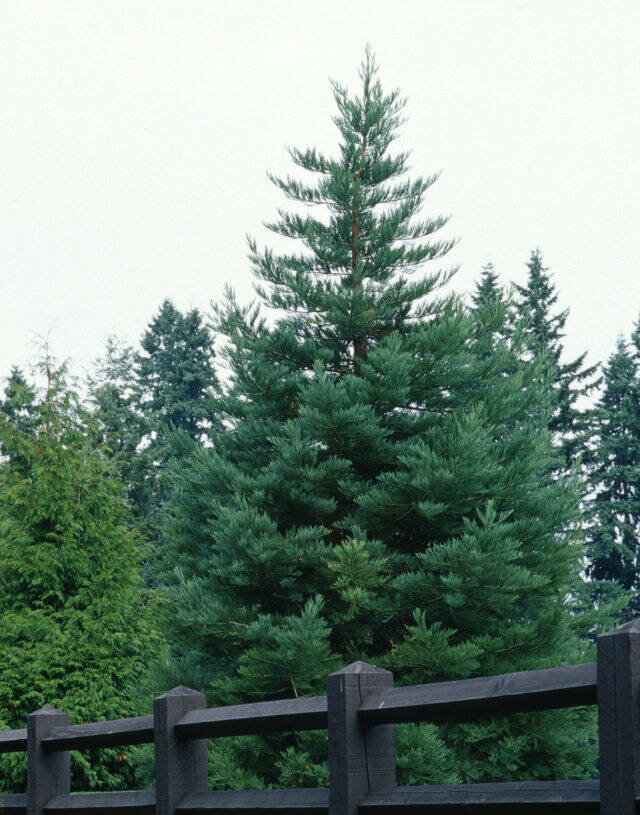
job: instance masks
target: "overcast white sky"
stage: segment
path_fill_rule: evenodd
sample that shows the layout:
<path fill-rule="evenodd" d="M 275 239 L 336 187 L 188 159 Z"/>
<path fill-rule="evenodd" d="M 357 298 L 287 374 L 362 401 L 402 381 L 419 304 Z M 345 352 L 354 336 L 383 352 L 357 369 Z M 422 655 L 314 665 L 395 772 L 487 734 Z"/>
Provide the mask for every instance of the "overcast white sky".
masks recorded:
<path fill-rule="evenodd" d="M 134 343 L 161 300 L 170 296 L 179 306 L 205 309 L 230 282 L 244 299 L 251 296 L 251 278 L 246 258 L 245 233 L 268 238 L 261 221 L 271 219 L 282 200 L 265 176 L 266 171 L 289 172 L 285 145 L 331 147 L 336 143 L 328 76 L 353 84 L 366 42 L 373 44 L 386 86 L 400 86 L 410 99 L 403 146 L 411 147 L 414 173 L 443 172 L 427 197 L 426 214 L 453 213 L 448 233 L 461 239 L 451 258 L 463 265 L 454 287 L 467 290 L 489 257 L 504 278 L 522 281 L 530 248 L 540 245 L 556 276 L 562 304 L 571 307 L 567 347 L 575 354 L 587 348 L 592 361 L 607 357 L 619 332 L 629 332 L 640 311 L 640 0 L 397 0 L 393 2 L 312 0 L 0 0 L 0 375 L 34 357 L 33 337 L 51 330 L 55 353 L 72 359 L 79 373 L 100 353 L 110 332 Z"/>

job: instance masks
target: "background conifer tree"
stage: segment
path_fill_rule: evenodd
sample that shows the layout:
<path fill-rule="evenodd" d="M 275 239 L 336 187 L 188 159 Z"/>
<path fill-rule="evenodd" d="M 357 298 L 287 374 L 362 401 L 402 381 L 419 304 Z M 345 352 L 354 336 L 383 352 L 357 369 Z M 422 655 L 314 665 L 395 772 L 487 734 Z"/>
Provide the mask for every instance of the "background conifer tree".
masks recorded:
<path fill-rule="evenodd" d="M 554 408 L 547 362 L 526 352 L 524 331 L 504 332 L 505 307 L 466 309 L 456 297 L 436 294 L 450 272 L 424 273 L 423 263 L 445 256 L 452 241 L 435 237 L 447 219 L 420 217 L 422 199 L 435 178 L 407 180 L 407 154 L 390 150 L 402 121 L 403 101 L 398 91 L 384 93 L 369 51 L 360 73 L 359 97 L 334 82 L 340 146 L 335 159 L 313 149 L 289 151 L 294 162 L 315 180 L 271 179 L 299 207 L 269 226 L 277 235 L 297 239 L 300 250 L 279 254 L 249 242 L 261 303 L 276 310 L 271 325 L 258 307 L 242 307 L 231 294 L 217 312 L 219 330 L 229 338 L 224 354 L 231 378 L 220 403 L 226 430 L 212 434 L 211 449 L 194 444 L 173 467 L 173 490 L 164 530 L 178 567 L 165 591 L 164 625 L 171 642 L 170 654 L 155 676 L 158 688 L 182 682 L 205 690 L 212 705 L 323 692 L 326 673 L 358 657 L 392 669 L 399 683 L 435 681 L 575 662 L 586 656 L 583 634 L 597 623 L 593 615 L 571 613 L 582 548 L 575 538 L 579 487 L 571 477 L 557 477 L 558 456 L 547 428 Z M 398 728 L 400 778 L 403 783 L 574 777 L 593 771 L 595 754 L 593 714 L 565 711 L 448 728 L 425 725 Z M 228 776 L 213 778 L 216 784 L 323 784 L 326 780 L 326 743 L 322 735 L 305 733 L 232 742 L 217 756 Z"/>
<path fill-rule="evenodd" d="M 567 468 L 583 452 L 587 430 L 584 415 L 577 403 L 580 397 L 591 393 L 600 382 L 596 377 L 597 365 L 585 367 L 586 351 L 571 362 L 565 362 L 563 358 L 563 338 L 569 310 L 555 311 L 559 297 L 548 268 L 543 265 L 542 251 L 538 248 L 531 252 L 527 267 L 528 271 L 526 284 L 515 286 L 519 296 L 518 318 L 527 324 L 527 349 L 540 358 L 546 359 L 553 373 L 553 387 L 555 403 L 549 426 L 563 450 Z"/>
<path fill-rule="evenodd" d="M 628 617 L 638 613 L 640 605 L 640 371 L 640 322 L 632 335 L 630 346 L 620 337 L 604 371 L 604 384 L 603 391 L 594 413 L 594 444 L 588 460 L 589 479 L 594 497 L 591 504 L 592 518 L 589 534 L 590 575 L 593 581 L 592 590 L 597 601 L 602 602 L 625 592 L 628 600 L 623 616 Z"/>
<path fill-rule="evenodd" d="M 152 461 L 153 477 L 152 509 L 148 514 L 148 535 L 155 540 L 160 539 L 160 511 L 166 497 L 165 477 L 167 464 L 172 455 L 180 455 L 180 447 L 176 445 L 175 436 L 180 434 L 199 444 L 216 424 L 214 398 L 218 389 L 218 381 L 214 366 L 213 338 L 200 312 L 196 309 L 183 313 L 167 298 L 148 325 L 141 339 L 141 351 L 136 354 L 134 367 L 137 396 L 137 407 L 145 426 L 145 456 Z"/>
<path fill-rule="evenodd" d="M 168 459 L 180 452 L 180 446 L 173 437 L 183 434 L 191 440 L 202 441 L 212 426 L 218 427 L 213 404 L 218 384 L 214 367 L 213 338 L 200 312 L 196 309 L 183 313 L 169 300 L 165 300 L 143 333 L 139 351 L 113 338 L 108 340 L 104 356 L 96 361 L 95 371 L 88 381 L 100 438 L 106 453 L 110 455 L 126 486 L 134 514 L 146 536 L 156 540 L 159 535 L 159 515 L 165 495 L 164 478 Z"/>
<path fill-rule="evenodd" d="M 91 422 L 67 380 L 64 366 L 56 368 L 48 358 L 41 367 L 47 381 L 44 393 L 38 396 L 31 386 L 30 423 L 26 428 L 19 415 L 0 415 L 0 440 L 6 455 L 0 467 L 0 729 L 24 727 L 28 713 L 48 703 L 70 712 L 72 723 L 137 715 L 136 687 L 157 644 L 141 594 L 138 574 L 141 541 L 132 526 L 122 486 L 104 456 L 94 447 L 95 435 Z M 130 786 L 132 779 L 125 750 L 111 749 L 72 754 L 72 779 L 75 788 Z M 24 755 L 3 756 L 0 766 L 0 788 L 16 792 L 24 783 Z"/>
<path fill-rule="evenodd" d="M 4 415 L 14 426 L 26 432 L 33 430 L 35 422 L 33 414 L 34 409 L 35 393 L 34 389 L 27 381 L 22 370 L 13 365 L 4 390 L 4 399 L 0 401 L 0 415 Z M 20 455 L 17 451 L 13 451 L 0 441 L 0 455 L 9 457 L 13 454 L 14 465 L 18 466 Z"/>
<path fill-rule="evenodd" d="M 29 425 L 28 419 L 31 413 L 35 396 L 34 389 L 27 381 L 22 370 L 18 366 L 13 366 L 7 379 L 7 383 L 4 390 L 4 398 L 0 403 L 0 411 L 13 422 L 23 428 Z"/>
<path fill-rule="evenodd" d="M 490 260 L 482 269 L 479 281 L 476 284 L 475 289 L 471 296 L 472 303 L 477 308 L 489 304 L 502 302 L 504 295 L 503 288 L 500 284 L 499 277 L 493 264 Z"/>
<path fill-rule="evenodd" d="M 141 339 L 141 352 L 137 354 L 135 366 L 137 383 L 142 408 L 158 439 L 170 428 L 184 432 L 193 439 L 199 440 L 212 416 L 212 396 L 218 385 L 213 363 L 213 339 L 201 313 L 196 308 L 183 314 L 170 300 L 165 300 L 150 322 Z"/>
<path fill-rule="evenodd" d="M 153 497 L 155 474 L 152 454 L 145 442 L 149 432 L 149 424 L 140 409 L 140 400 L 135 371 L 135 350 L 111 336 L 107 342 L 104 356 L 96 361 L 95 370 L 88 383 L 93 417 L 96 422 L 99 445 L 112 462 L 125 486 L 132 511 L 142 531 L 147 531 L 147 522 L 154 508 Z"/>

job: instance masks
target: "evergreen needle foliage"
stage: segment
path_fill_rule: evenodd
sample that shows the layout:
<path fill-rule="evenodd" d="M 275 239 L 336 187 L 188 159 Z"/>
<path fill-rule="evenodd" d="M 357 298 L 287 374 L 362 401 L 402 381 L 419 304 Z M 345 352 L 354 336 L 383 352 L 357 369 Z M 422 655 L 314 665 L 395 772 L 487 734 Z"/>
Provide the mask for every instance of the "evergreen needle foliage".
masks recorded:
<path fill-rule="evenodd" d="M 47 704 L 69 711 L 73 723 L 137 715 L 136 689 L 158 642 L 149 625 L 150 614 L 141 594 L 139 576 L 141 538 L 133 531 L 122 484 L 96 446 L 93 425 L 66 379 L 64 366 L 56 368 L 48 358 L 41 367 L 47 381 L 43 396 L 13 376 L 6 395 L 13 405 L 28 405 L 28 423 L 21 410 L 3 410 L 0 416 L 0 439 L 3 455 L 0 471 L 0 729 L 24 727 L 27 714 Z M 124 749 L 72 754 L 72 784 L 81 788 L 129 786 L 133 778 Z M 0 789 L 15 791 L 25 783 L 24 755 L 8 755 L 0 761 Z"/>
<path fill-rule="evenodd" d="M 437 294 L 452 271 L 425 271 L 424 263 L 444 257 L 453 242 L 437 237 L 447 218 L 419 215 L 424 197 L 436 177 L 407 179 L 407 153 L 392 151 L 405 104 L 398 91 L 384 92 L 369 50 L 360 72 L 360 96 L 333 83 L 340 148 L 334 158 L 312 149 L 290 151 L 292 161 L 312 179 L 271 178 L 295 206 L 268 226 L 275 234 L 294 239 L 300 249 L 280 254 L 248 240 L 260 298 L 275 317 L 269 324 L 259 306 L 242 307 L 231 294 L 217 312 L 219 330 L 228 337 L 229 384 L 219 403 L 225 427 L 206 449 L 185 439 L 182 463 L 173 466 L 174 484 L 164 529 L 176 570 L 165 589 L 164 623 L 172 648 L 155 676 L 158 688 L 182 683 L 206 690 L 211 705 L 322 693 L 327 672 L 361 658 L 393 670 L 398 683 L 428 682 L 577 662 L 586 657 L 583 635 L 598 623 L 595 615 L 579 614 L 572 604 L 582 550 L 577 529 L 579 491 L 572 477 L 556 477 L 560 462 L 548 427 L 555 409 L 548 364 L 528 352 L 525 331 L 507 331 L 507 306 L 501 303 L 467 309 L 456 297 Z M 595 739 L 593 713 L 564 711 L 447 728 L 424 725 L 398 728 L 400 780 L 405 783 L 576 777 L 594 771 Z M 327 743 L 320 733 L 234 740 L 214 748 L 229 777 L 216 776 L 217 785 L 325 784 Z"/>
<path fill-rule="evenodd" d="M 591 503 L 592 523 L 589 532 L 590 575 L 593 581 L 590 587 L 597 602 L 601 603 L 614 597 L 626 602 L 623 617 L 628 619 L 638 613 L 640 605 L 640 321 L 627 344 L 621 336 L 605 368 L 603 392 L 594 413 L 594 443 L 588 457 L 588 469 L 593 498 Z"/>
<path fill-rule="evenodd" d="M 197 308 L 183 313 L 167 298 L 152 318 L 142 336 L 139 351 L 112 338 L 108 340 L 105 355 L 97 361 L 95 374 L 88 382 L 100 440 L 125 484 L 134 515 L 143 533 L 157 542 L 160 535 L 159 513 L 166 493 L 164 481 L 168 460 L 179 452 L 173 441 L 173 434 L 178 430 L 197 442 L 206 437 L 212 422 L 218 428 L 214 408 L 218 384 L 214 368 L 213 337 Z"/>
<path fill-rule="evenodd" d="M 88 382 L 93 417 L 97 435 L 96 442 L 110 460 L 126 487 L 127 495 L 132 511 L 138 525 L 143 531 L 147 529 L 152 512 L 155 508 L 154 499 L 155 473 L 152 453 L 144 442 L 149 432 L 150 422 L 139 408 L 140 402 L 139 388 L 135 375 L 135 350 L 110 336 L 107 342 L 104 356 L 96 361 L 95 372 Z"/>
<path fill-rule="evenodd" d="M 569 309 L 554 311 L 559 297 L 548 268 L 543 265 L 543 255 L 539 248 L 532 251 L 527 266 L 527 280 L 525 286 L 515 286 L 519 296 L 518 305 L 518 318 L 526 324 L 527 350 L 541 359 L 545 359 L 552 373 L 554 404 L 549 426 L 564 454 L 566 467 L 570 468 L 583 452 L 588 432 L 584 414 L 580 410 L 577 403 L 580 397 L 590 394 L 601 382 L 596 375 L 597 365 L 585 367 L 586 351 L 570 362 L 565 362 L 563 340 Z"/>

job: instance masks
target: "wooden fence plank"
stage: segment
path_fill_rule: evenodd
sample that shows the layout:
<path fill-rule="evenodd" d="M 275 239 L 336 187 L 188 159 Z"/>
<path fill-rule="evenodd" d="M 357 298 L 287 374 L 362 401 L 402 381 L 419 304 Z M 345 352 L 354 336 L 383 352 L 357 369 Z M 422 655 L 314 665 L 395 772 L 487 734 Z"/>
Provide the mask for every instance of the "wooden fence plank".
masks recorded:
<path fill-rule="evenodd" d="M 53 728 L 49 736 L 42 740 L 43 748 L 48 751 L 92 748 L 145 743 L 153 743 L 154 731 L 153 715 L 144 716 L 59 727 Z"/>
<path fill-rule="evenodd" d="M 132 813 L 132 815 L 154 815 L 155 809 L 155 793 L 151 791 L 127 791 L 125 792 L 95 793 L 79 793 L 68 795 L 55 796 L 45 808 L 46 815 L 100 815 L 112 815 Z"/>
<path fill-rule="evenodd" d="M 360 715 L 367 722 L 412 722 L 421 721 L 440 722 L 457 721 L 493 715 L 596 704 L 597 700 L 597 675 L 596 662 L 579 665 L 430 684 L 393 688 L 384 692 L 378 701 L 369 700 L 362 705 Z"/>
<path fill-rule="evenodd" d="M 17 752 L 25 751 L 27 747 L 27 730 L 26 729 L 18 729 L 14 730 L 0 731 L 0 753 Z"/>
<path fill-rule="evenodd" d="M 487 815 L 494 812 L 504 815 L 514 815 L 538 812 L 547 815 L 583 813 L 587 815 L 596 815 L 599 811 L 599 785 L 596 781 L 531 782 L 503 783 L 409 787 L 399 787 L 392 791 L 369 794 L 360 806 L 361 815 L 379 815 L 390 810 L 413 815 L 438 815 L 442 813 L 483 813 Z"/>
<path fill-rule="evenodd" d="M 271 790 L 215 791 L 194 795 L 188 795 L 178 807 L 178 815 L 213 815 L 217 813 L 231 813 L 235 815 L 263 813 L 261 815 L 312 815 L 316 813 L 323 815 L 328 812 L 329 800 L 329 792 L 325 787 L 316 789 L 275 789 Z"/>
<path fill-rule="evenodd" d="M 26 815 L 27 811 L 27 799 L 25 794 L 10 794 L 0 793 L 0 815 Z"/>
<path fill-rule="evenodd" d="M 188 713 L 176 726 L 176 732 L 183 738 L 196 738 L 254 734 L 292 730 L 298 731 L 327 728 L 327 696 L 321 696 L 254 703 L 199 710 Z"/>

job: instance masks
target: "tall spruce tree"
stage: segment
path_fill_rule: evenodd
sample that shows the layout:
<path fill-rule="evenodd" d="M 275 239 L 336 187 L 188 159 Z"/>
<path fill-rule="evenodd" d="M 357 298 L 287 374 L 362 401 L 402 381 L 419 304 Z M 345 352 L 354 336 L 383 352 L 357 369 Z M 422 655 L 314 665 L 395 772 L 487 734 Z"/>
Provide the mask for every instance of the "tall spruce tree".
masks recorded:
<path fill-rule="evenodd" d="M 154 509 L 153 496 L 155 481 L 155 473 L 152 454 L 146 442 L 150 431 L 149 423 L 140 409 L 139 390 L 135 373 L 135 350 L 111 336 L 107 342 L 104 356 L 96 361 L 95 370 L 88 383 L 99 442 L 103 451 L 112 462 L 125 486 L 133 514 L 142 530 L 146 531 L 148 519 Z"/>
<path fill-rule="evenodd" d="M 526 284 L 516 286 L 519 297 L 519 319 L 527 323 L 528 351 L 546 360 L 553 373 L 554 406 L 549 426 L 565 454 L 565 464 L 568 468 L 583 451 L 587 432 L 585 417 L 577 405 L 579 398 L 592 392 L 600 382 L 596 377 L 597 365 L 585 367 L 586 351 L 569 363 L 563 360 L 564 345 L 562 341 L 569 312 L 568 308 L 561 311 L 555 310 L 558 300 L 558 294 L 548 267 L 543 266 L 543 252 L 538 248 L 531 252 L 527 267 L 528 271 Z"/>
<path fill-rule="evenodd" d="M 183 431 L 193 439 L 200 439 L 212 417 L 212 398 L 218 386 L 213 360 L 213 339 L 201 313 L 195 308 L 183 314 L 168 298 L 150 322 L 141 339 L 141 351 L 136 358 L 136 378 L 142 406 L 159 440 L 168 429 Z"/>
<path fill-rule="evenodd" d="M 183 313 L 167 298 L 150 321 L 142 336 L 139 351 L 112 337 L 108 339 L 104 355 L 96 361 L 95 370 L 89 380 L 89 388 L 100 439 L 125 483 L 133 511 L 145 535 L 155 539 L 159 534 L 158 515 L 165 496 L 164 479 L 168 459 L 181 450 L 173 436 L 183 434 L 200 442 L 213 424 L 217 427 L 213 405 L 218 383 L 213 363 L 213 337 L 201 313 L 196 309 Z"/>
<path fill-rule="evenodd" d="M 141 541 L 132 527 L 121 484 L 94 443 L 95 436 L 89 419 L 67 381 L 64 367 L 54 367 L 49 359 L 42 369 L 48 380 L 43 396 L 33 393 L 28 428 L 19 415 L 0 415 L 0 441 L 7 455 L 0 468 L 0 729 L 24 727 L 27 714 L 48 703 L 66 710 L 74 723 L 138 714 L 135 689 L 156 646 L 148 612 L 141 595 L 138 574 Z M 72 754 L 72 786 L 83 788 L 131 786 L 133 775 L 128 765 L 126 749 L 111 749 Z M 0 756 L 0 789 L 18 791 L 25 781 L 24 756 Z"/>
<path fill-rule="evenodd" d="M 164 624 L 171 641 L 171 653 L 155 675 L 158 689 L 180 682 L 206 690 L 211 705 L 322 693 L 327 672 L 359 658 L 393 669 L 398 683 L 426 682 L 577 662 L 585 656 L 584 632 L 594 626 L 595 616 L 571 614 L 581 552 L 571 522 L 577 518 L 578 494 L 574 479 L 555 476 L 559 462 L 547 427 L 553 407 L 546 363 L 526 358 L 522 330 L 504 337 L 505 307 L 469 310 L 456 298 L 436 294 L 451 272 L 424 273 L 423 264 L 445 256 L 452 241 L 434 238 L 447 219 L 418 217 L 424 196 L 436 177 L 407 179 L 407 154 L 390 150 L 402 120 L 403 101 L 398 91 L 383 92 L 371 53 L 366 52 L 359 97 L 333 82 L 341 142 L 335 159 L 313 149 L 289 151 L 295 164 L 312 175 L 314 182 L 271 178 L 287 197 L 305 208 L 280 214 L 270 230 L 300 242 L 302 250 L 282 255 L 249 242 L 261 302 L 276 311 L 270 324 L 257 306 L 243 308 L 231 294 L 217 312 L 220 331 L 228 337 L 229 384 L 221 401 L 226 430 L 213 434 L 210 449 L 195 444 L 173 468 L 173 492 L 165 530 L 177 567 L 165 593 Z M 445 728 L 406 725 L 399 728 L 399 769 L 403 783 L 572 777 L 591 772 L 595 758 L 592 714 L 565 711 Z M 323 784 L 327 777 L 325 736 L 315 732 L 215 744 L 214 785 Z"/>
<path fill-rule="evenodd" d="M 628 604 L 623 613 L 626 618 L 637 614 L 640 609 L 640 321 L 632 336 L 631 347 L 620 337 L 604 371 L 604 388 L 594 414 L 594 446 L 589 458 L 588 472 L 594 497 L 591 505 L 593 514 L 589 535 L 590 575 L 593 581 L 593 592 L 598 603 L 626 592 Z"/>
<path fill-rule="evenodd" d="M 493 262 L 489 261 L 483 266 L 479 281 L 476 283 L 475 290 L 471 296 L 472 303 L 477 308 L 491 304 L 496 304 L 502 302 L 504 295 L 503 288 L 500 284 L 499 280 L 499 276 L 495 269 Z"/>
<path fill-rule="evenodd" d="M 152 507 L 147 516 L 148 535 L 159 540 L 161 508 L 166 498 L 166 469 L 170 457 L 180 454 L 180 446 L 176 441 L 176 436 L 183 436 L 199 443 L 218 425 L 214 405 L 218 382 L 214 366 L 213 337 L 201 313 L 196 309 L 183 313 L 167 298 L 148 325 L 141 339 L 141 351 L 135 355 L 135 378 L 137 393 L 137 408 L 146 425 L 145 456 L 151 460 L 153 470 Z"/>
<path fill-rule="evenodd" d="M 35 399 L 34 389 L 27 381 L 22 370 L 17 366 L 13 366 L 7 380 L 4 392 L 4 399 L 0 401 L 0 412 L 6 416 L 20 427 L 25 428 L 29 426 L 33 403 Z"/>

